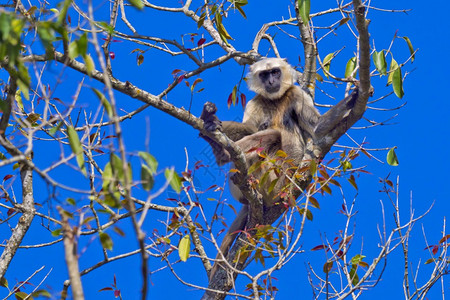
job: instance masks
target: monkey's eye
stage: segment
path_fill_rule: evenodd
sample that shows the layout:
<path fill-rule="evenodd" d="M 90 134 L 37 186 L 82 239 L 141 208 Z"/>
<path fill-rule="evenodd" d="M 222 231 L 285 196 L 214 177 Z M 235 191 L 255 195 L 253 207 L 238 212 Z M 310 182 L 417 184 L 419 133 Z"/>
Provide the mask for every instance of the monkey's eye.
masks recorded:
<path fill-rule="evenodd" d="M 279 76 L 281 74 L 281 70 L 279 68 L 275 68 L 271 70 L 271 74 L 274 76 Z"/>
<path fill-rule="evenodd" d="M 261 78 L 263 81 L 267 79 L 269 77 L 270 73 L 271 72 L 265 71 L 263 71 L 259 73 L 260 80 Z"/>

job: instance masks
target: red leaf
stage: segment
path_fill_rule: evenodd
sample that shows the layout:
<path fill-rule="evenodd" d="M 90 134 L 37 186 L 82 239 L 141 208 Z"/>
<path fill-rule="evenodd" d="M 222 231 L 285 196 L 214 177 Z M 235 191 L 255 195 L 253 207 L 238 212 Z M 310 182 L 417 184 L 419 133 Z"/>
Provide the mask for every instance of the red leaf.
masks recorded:
<path fill-rule="evenodd" d="M 115 52 L 112 52 L 112 50 L 109 54 L 111 59 L 115 59 Z"/>
<path fill-rule="evenodd" d="M 120 290 L 115 290 L 114 293 L 115 298 L 119 297 L 121 293 L 120 294 Z"/>
<path fill-rule="evenodd" d="M 241 103 L 242 107 L 245 107 L 246 105 L 246 100 L 247 102 L 245 94 L 241 93 Z"/>
<path fill-rule="evenodd" d="M 312 251 L 315 251 L 327 248 L 327 246 L 323 245 L 319 245 L 314 247 L 310 250 Z"/>
<path fill-rule="evenodd" d="M 173 70 L 171 74 L 174 76 L 181 72 L 181 70 L 180 69 L 176 69 L 174 70 Z"/>
<path fill-rule="evenodd" d="M 438 245 L 434 245 L 432 249 L 433 256 L 434 255 L 436 255 L 439 249 L 439 246 Z"/>
<path fill-rule="evenodd" d="M 230 94 L 227 101 L 228 108 L 230 108 L 230 107 L 232 103 L 232 93 L 230 93 Z"/>
<path fill-rule="evenodd" d="M 99 290 L 100 291 L 111 291 L 114 289 L 110 287 L 106 287 Z"/>
<path fill-rule="evenodd" d="M 450 238 L 450 234 L 449 234 L 445 236 L 438 242 L 441 244 L 445 242 Z"/>
<path fill-rule="evenodd" d="M 7 211 L 7 216 L 9 216 L 15 212 L 16 211 L 12 208 Z"/>
<path fill-rule="evenodd" d="M 182 74 L 182 75 L 178 77 L 177 83 L 179 83 L 184 79 L 185 75 L 186 74 Z"/>
<path fill-rule="evenodd" d="M 200 38 L 197 44 L 198 48 L 199 47 L 205 43 L 206 39 L 205 38 L 201 38 L 201 40 Z"/>
<path fill-rule="evenodd" d="M 11 174 L 7 175 L 3 178 L 3 181 L 5 181 L 13 177 L 13 175 L 9 175 Z"/>

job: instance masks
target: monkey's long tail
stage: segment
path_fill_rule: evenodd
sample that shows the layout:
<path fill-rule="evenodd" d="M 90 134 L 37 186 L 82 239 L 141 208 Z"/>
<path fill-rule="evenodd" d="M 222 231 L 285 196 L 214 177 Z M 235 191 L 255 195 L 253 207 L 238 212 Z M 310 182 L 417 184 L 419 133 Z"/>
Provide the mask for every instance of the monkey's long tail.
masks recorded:
<path fill-rule="evenodd" d="M 249 210 L 248 205 L 243 205 L 237 216 L 230 226 L 225 236 L 222 241 L 220 248 L 220 252 L 216 256 L 215 262 L 209 274 L 209 278 L 212 279 L 217 270 L 217 269 L 220 264 L 219 262 L 227 259 L 228 252 L 230 248 L 237 236 L 240 231 L 245 229 L 247 223 L 248 215 Z"/>

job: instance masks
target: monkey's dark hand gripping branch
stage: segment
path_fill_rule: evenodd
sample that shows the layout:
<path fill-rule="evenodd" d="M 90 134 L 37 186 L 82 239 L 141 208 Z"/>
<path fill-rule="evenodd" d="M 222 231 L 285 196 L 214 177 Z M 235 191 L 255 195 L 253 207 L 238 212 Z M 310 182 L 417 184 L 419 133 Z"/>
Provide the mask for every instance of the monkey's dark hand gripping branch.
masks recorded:
<path fill-rule="evenodd" d="M 200 117 L 204 122 L 203 126 L 206 131 L 213 132 L 217 130 L 222 131 L 222 123 L 216 115 L 217 108 L 214 104 L 210 102 L 206 102 L 204 105 L 203 110 Z M 201 133 L 198 135 L 203 138 L 211 147 L 217 163 L 220 166 L 230 161 L 231 158 L 229 152 L 225 150 L 222 146 L 209 137 Z"/>

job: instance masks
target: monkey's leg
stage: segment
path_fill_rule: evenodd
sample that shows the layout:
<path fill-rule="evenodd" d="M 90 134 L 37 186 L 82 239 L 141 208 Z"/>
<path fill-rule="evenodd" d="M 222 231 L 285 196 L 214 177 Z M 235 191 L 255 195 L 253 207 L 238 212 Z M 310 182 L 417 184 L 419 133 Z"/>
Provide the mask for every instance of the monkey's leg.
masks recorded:
<path fill-rule="evenodd" d="M 213 266 L 208 277 L 212 279 L 220 264 L 219 261 L 223 258 L 227 259 L 227 254 L 237 235 L 239 231 L 244 230 L 247 222 L 248 216 L 248 205 L 242 205 L 242 207 L 235 219 L 230 226 L 220 246 L 220 251 L 217 255 Z"/>
<path fill-rule="evenodd" d="M 236 141 L 237 141 L 245 137 L 253 134 L 258 132 L 258 130 L 255 126 L 250 124 L 242 123 L 231 121 L 224 121 L 222 124 L 222 130 L 231 140 Z"/>
<path fill-rule="evenodd" d="M 246 153 L 248 162 L 250 164 L 254 163 L 253 158 L 255 158 L 257 154 L 256 151 L 254 151 L 254 154 L 250 153 L 252 150 L 257 150 L 262 148 L 268 153 L 274 153 L 281 149 L 281 134 L 279 130 L 273 129 L 266 129 L 245 137 L 235 143 Z"/>

